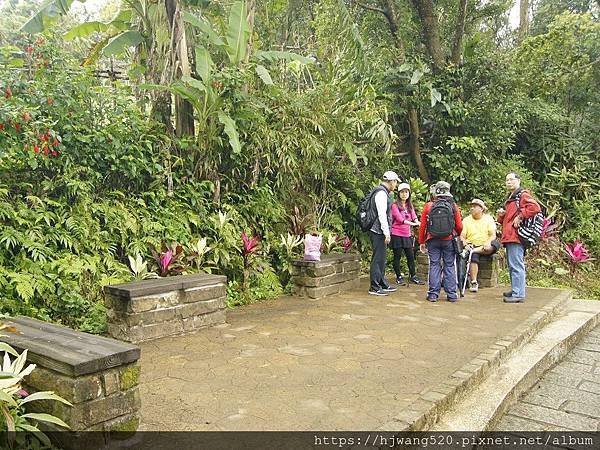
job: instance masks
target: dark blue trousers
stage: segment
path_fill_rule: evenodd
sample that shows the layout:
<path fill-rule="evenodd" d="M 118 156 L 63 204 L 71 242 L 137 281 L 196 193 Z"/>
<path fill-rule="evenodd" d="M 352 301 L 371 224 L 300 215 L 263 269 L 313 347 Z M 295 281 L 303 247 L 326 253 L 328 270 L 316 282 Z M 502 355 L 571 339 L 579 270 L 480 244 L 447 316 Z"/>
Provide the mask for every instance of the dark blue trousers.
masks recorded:
<path fill-rule="evenodd" d="M 430 239 L 426 243 L 429 259 L 429 278 L 428 282 L 429 286 L 428 293 L 428 297 L 439 297 L 441 287 L 443 286 L 448 298 L 453 300 L 458 298 L 457 289 L 456 262 L 456 254 L 453 240 Z"/>

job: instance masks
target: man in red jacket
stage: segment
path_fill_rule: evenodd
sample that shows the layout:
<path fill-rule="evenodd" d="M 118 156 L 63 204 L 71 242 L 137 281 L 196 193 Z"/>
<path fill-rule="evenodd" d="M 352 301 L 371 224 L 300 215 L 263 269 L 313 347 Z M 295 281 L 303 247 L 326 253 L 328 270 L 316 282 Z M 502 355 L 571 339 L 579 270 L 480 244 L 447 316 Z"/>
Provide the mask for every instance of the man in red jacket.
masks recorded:
<path fill-rule="evenodd" d="M 506 249 L 508 268 L 511 281 L 511 291 L 503 294 L 503 301 L 507 303 L 521 303 L 525 301 L 526 288 L 525 247 L 518 235 L 517 230 L 523 221 L 536 215 L 541 210 L 539 204 L 534 200 L 529 192 L 521 188 L 521 178 L 516 172 L 507 173 L 505 181 L 506 187 L 510 192 L 505 202 L 504 207 L 498 210 L 497 220 L 502 226 L 502 233 L 501 242 Z"/>
<path fill-rule="evenodd" d="M 429 255 L 429 268 L 427 300 L 433 302 L 438 300 L 442 284 L 446 293 L 448 301 L 454 302 L 458 300 L 456 268 L 455 262 L 456 258 L 456 252 L 453 238 L 460 235 L 462 231 L 462 222 L 459 208 L 455 205 L 448 182 L 439 181 L 432 191 L 434 200 L 425 204 L 421 217 L 419 231 L 420 251 Z"/>

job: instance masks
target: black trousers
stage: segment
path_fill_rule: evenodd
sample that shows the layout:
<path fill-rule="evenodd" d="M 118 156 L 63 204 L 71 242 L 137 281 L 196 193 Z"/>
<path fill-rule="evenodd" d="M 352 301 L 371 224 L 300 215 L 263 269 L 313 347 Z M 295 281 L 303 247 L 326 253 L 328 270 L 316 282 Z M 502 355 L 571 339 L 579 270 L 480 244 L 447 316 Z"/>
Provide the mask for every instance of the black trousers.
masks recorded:
<path fill-rule="evenodd" d="M 378 289 L 390 287 L 385 280 L 385 271 L 387 256 L 387 248 L 385 242 L 385 237 L 383 234 L 379 234 L 369 231 L 369 236 L 371 241 L 373 253 L 371 262 L 370 273 L 370 287 L 373 291 Z"/>
<path fill-rule="evenodd" d="M 397 248 L 393 249 L 394 258 L 393 263 L 393 267 L 397 278 L 401 277 L 400 264 L 400 260 L 404 252 L 406 257 L 409 270 L 410 277 L 416 276 L 415 257 L 415 253 L 414 248 L 410 248 Z"/>

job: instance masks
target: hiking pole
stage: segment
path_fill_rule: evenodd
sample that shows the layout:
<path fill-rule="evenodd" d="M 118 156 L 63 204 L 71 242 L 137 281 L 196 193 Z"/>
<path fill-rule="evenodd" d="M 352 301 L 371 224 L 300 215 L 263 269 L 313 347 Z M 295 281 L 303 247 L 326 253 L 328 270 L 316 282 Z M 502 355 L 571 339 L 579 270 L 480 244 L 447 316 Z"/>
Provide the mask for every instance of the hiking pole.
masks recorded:
<path fill-rule="evenodd" d="M 461 296 L 463 296 L 464 297 L 466 289 L 467 280 L 468 278 L 471 260 L 472 255 L 473 251 L 473 248 L 470 248 L 466 264 L 465 275 L 462 288 L 461 291 Z"/>

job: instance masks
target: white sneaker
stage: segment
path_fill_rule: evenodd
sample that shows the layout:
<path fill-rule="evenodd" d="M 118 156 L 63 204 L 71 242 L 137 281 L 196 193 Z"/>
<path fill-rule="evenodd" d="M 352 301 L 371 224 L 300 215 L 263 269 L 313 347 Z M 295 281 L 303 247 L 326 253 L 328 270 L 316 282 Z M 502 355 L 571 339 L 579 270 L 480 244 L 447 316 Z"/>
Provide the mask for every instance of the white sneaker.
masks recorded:
<path fill-rule="evenodd" d="M 474 282 L 471 282 L 469 290 L 471 291 L 469 292 L 478 292 L 478 282 L 476 281 L 472 281 Z"/>

